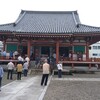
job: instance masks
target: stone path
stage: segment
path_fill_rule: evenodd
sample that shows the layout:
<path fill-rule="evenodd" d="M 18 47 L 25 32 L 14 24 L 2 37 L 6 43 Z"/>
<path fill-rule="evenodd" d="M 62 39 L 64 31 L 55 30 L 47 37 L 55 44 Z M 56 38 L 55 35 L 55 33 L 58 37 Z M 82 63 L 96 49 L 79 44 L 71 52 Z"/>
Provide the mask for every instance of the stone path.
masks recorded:
<path fill-rule="evenodd" d="M 41 79 L 41 75 L 25 77 L 22 78 L 22 80 L 16 80 L 2 87 L 2 91 L 0 93 L 0 100 L 100 100 L 100 95 L 99 97 L 100 91 L 100 74 L 98 73 L 99 74 L 87 75 L 82 75 L 68 76 L 62 78 L 54 77 L 50 76 L 49 78 L 48 85 L 46 86 L 42 86 L 40 85 Z M 77 77 L 78 76 L 80 77 Z M 84 76 L 86 77 L 83 77 Z"/>
<path fill-rule="evenodd" d="M 2 91 L 0 93 L 0 100 L 42 100 L 46 91 L 48 85 L 46 86 L 42 86 L 40 85 L 41 77 L 42 76 L 36 76 L 34 77 L 22 78 L 22 80 L 17 80 L 10 83 L 2 87 Z M 50 80 L 48 83 L 49 85 Z"/>

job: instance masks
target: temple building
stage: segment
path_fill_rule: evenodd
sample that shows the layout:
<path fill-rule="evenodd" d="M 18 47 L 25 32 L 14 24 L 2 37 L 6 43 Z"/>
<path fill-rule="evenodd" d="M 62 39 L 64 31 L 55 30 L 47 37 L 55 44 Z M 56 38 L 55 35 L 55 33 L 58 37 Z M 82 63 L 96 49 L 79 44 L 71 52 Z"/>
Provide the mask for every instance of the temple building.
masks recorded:
<path fill-rule="evenodd" d="M 87 25 L 82 24 L 79 18 L 78 12 L 76 11 L 30 11 L 22 10 L 17 19 L 14 23 L 12 23 L 0 25 L 0 40 L 3 41 L 4 48 L 2 49 L 5 50 L 7 52 L 14 51 L 18 51 L 19 53 L 28 55 L 30 57 L 33 53 L 34 57 L 39 56 L 47 56 L 51 57 L 55 52 L 56 55 L 56 62 L 60 61 L 58 60 L 67 61 L 75 61 L 79 60 L 84 61 L 90 61 L 89 56 L 89 47 L 90 45 L 99 41 L 100 41 L 100 27 L 89 26 Z"/>

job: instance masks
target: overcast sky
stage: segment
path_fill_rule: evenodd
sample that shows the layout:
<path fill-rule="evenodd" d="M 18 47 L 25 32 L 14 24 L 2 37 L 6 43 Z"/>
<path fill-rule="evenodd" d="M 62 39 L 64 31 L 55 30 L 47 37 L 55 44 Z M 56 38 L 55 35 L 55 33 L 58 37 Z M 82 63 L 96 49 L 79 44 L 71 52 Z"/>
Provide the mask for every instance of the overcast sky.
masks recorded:
<path fill-rule="evenodd" d="M 15 22 L 22 8 L 22 10 L 27 10 L 44 11 L 70 11 L 77 10 L 82 24 L 84 24 L 94 26 L 99 26 L 100 28 L 100 0 L 0 0 L 0 24 L 3 24 Z"/>

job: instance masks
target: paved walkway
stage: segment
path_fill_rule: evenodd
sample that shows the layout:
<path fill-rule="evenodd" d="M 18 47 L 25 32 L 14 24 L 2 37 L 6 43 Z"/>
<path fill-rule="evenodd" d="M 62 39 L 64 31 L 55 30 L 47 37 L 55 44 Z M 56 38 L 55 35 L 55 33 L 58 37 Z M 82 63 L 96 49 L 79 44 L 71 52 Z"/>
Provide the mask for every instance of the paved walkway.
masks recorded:
<path fill-rule="evenodd" d="M 2 87 L 2 91 L 0 93 L 0 100 L 43 100 L 43 98 L 47 89 L 48 86 L 50 82 L 52 76 L 49 77 L 48 85 L 46 86 L 42 86 L 40 85 L 41 79 L 41 75 L 36 75 L 38 76 L 28 77 L 23 77 L 22 80 L 16 80 Z M 88 77 L 86 78 L 77 78 L 79 77 L 75 78 L 76 77 L 72 78 L 73 77 L 69 78 L 71 77 L 67 78 L 69 77 L 65 78 L 52 78 L 52 80 L 61 80 L 61 81 L 64 80 L 64 82 L 69 81 L 77 81 L 81 82 L 82 81 L 93 82 L 97 83 L 97 81 L 100 82 L 100 78 L 99 77 L 97 78 L 91 78 L 93 77 L 89 78 Z M 52 89 L 51 87 L 51 91 L 52 93 Z M 56 92 L 55 95 L 57 94 Z M 58 82 L 60 83 L 60 81 Z M 51 96 L 50 99 L 51 100 Z M 54 83 L 53 84 L 54 86 Z"/>
<path fill-rule="evenodd" d="M 41 86 L 40 84 L 41 80 L 41 76 L 36 76 L 32 77 L 26 77 L 28 78 L 24 77 L 23 76 L 22 80 L 17 80 L 10 83 L 2 87 L 2 91 L 0 93 L 0 100 L 42 100 L 46 91 L 46 90 L 48 86 L 49 85 L 45 86 Z M 49 77 L 48 85 L 50 82 L 51 77 Z"/>

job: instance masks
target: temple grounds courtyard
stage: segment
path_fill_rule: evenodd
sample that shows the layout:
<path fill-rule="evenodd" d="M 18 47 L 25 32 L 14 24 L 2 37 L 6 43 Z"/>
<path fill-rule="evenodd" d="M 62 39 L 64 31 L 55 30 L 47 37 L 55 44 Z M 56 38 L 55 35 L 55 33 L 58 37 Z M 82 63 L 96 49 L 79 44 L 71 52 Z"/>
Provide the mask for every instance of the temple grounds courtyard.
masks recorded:
<path fill-rule="evenodd" d="M 33 77 L 35 78 L 32 78 L 30 82 L 31 82 L 30 85 L 30 86 L 25 87 L 21 90 L 20 89 L 21 94 L 19 96 L 17 91 L 17 94 L 14 98 L 14 99 L 10 99 L 13 100 L 22 100 L 29 97 L 30 96 L 31 96 L 31 100 L 100 100 L 100 72 L 95 72 L 94 74 L 88 73 L 82 74 L 84 73 L 80 74 L 82 73 L 78 73 L 71 75 L 64 75 L 62 76 L 64 77 L 60 78 L 59 79 L 57 75 L 51 76 L 50 76 L 48 84 L 45 88 L 44 86 L 42 87 L 40 86 L 41 76 L 42 75 L 36 75 L 30 76 Z M 11 93 L 10 92 L 11 91 L 7 88 L 5 88 L 5 84 L 6 86 L 7 84 L 12 82 L 13 83 L 12 81 L 16 81 L 16 74 L 13 75 L 13 80 L 7 80 L 6 77 L 7 74 L 5 72 L 3 79 L 3 86 L 4 88 L 2 90 L 0 95 L 1 95 L 0 97 L 1 99 L 3 94 L 7 94 L 8 92 L 8 97 L 12 92 L 13 93 L 16 93 L 12 84 L 12 88 L 13 88 Z M 28 78 L 24 78 L 20 81 L 17 81 L 18 84 L 17 83 L 16 89 L 18 85 L 19 83 L 20 85 L 22 81 L 24 82 L 26 80 L 28 81 Z M 30 93 L 26 98 L 26 93 L 28 93 L 28 90 Z M 38 80 L 36 81 L 38 82 L 33 82 L 35 81 L 34 79 Z M 38 97 L 35 99 L 34 95 Z M 24 91 L 23 93 L 22 91 L 23 89 Z M 18 99 L 15 99 L 15 97 L 17 98 Z M 30 83 L 27 83 L 28 85 Z M 28 76 L 29 77 L 31 77 L 29 76 L 31 75 Z M 7 91 L 5 90 L 7 89 Z M 31 91 L 29 91 L 30 89 Z M 28 99 L 30 100 L 30 98 Z M 27 98 L 26 100 L 28 100 Z M 30 78 L 29 79 L 30 80 Z"/>

